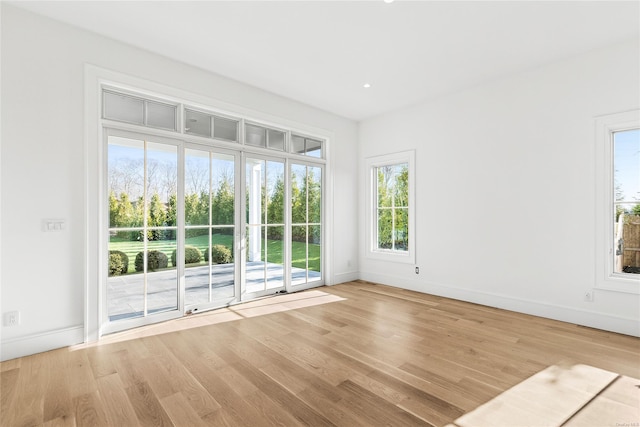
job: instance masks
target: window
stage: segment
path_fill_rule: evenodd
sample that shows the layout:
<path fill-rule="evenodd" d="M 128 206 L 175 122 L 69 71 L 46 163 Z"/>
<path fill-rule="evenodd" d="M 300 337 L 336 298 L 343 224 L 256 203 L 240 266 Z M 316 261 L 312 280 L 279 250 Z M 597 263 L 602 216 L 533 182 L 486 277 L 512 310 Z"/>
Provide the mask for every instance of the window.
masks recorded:
<path fill-rule="evenodd" d="M 130 95 L 103 90 L 103 117 L 107 119 L 156 128 L 161 129 L 175 131 L 176 127 L 177 107 L 174 105 L 150 100 Z"/>
<path fill-rule="evenodd" d="M 367 160 L 367 172 L 370 184 L 369 201 L 369 212 L 367 255 L 374 258 L 398 262 L 415 263 L 414 205 L 413 201 L 414 183 L 414 151 L 408 151 L 391 155 L 375 157 Z"/>
<path fill-rule="evenodd" d="M 597 238 L 597 279 L 596 286 L 605 289 L 640 293 L 640 217 L 640 110 L 601 117 L 597 119 L 596 152 L 598 162 L 596 187 L 597 191 L 597 219 L 599 231 Z"/>
<path fill-rule="evenodd" d="M 184 131 L 188 134 L 223 140 L 233 142 L 237 142 L 238 138 L 238 121 L 236 120 L 215 116 L 208 113 L 201 112 L 185 108 L 185 124 Z"/>
<path fill-rule="evenodd" d="M 632 129 L 614 132 L 613 137 L 614 210 L 614 273 L 640 274 L 640 129 Z"/>
<path fill-rule="evenodd" d="M 270 149 L 281 151 L 284 151 L 285 132 L 278 130 L 266 128 L 261 126 L 247 123 L 245 126 L 245 144 L 260 147 L 266 147 Z"/>
<path fill-rule="evenodd" d="M 312 157 L 316 157 L 318 158 L 322 157 L 322 143 L 321 141 L 297 135 L 291 135 L 291 152 L 296 154 L 300 154 Z"/>

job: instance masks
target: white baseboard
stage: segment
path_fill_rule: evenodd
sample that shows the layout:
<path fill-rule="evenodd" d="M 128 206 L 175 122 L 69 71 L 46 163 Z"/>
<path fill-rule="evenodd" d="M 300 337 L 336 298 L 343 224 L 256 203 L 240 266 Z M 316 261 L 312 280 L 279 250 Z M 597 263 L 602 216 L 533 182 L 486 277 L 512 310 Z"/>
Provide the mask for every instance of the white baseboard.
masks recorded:
<path fill-rule="evenodd" d="M 414 279 L 401 279 L 397 277 L 380 274 L 361 272 L 360 277 L 363 280 L 397 287 L 418 292 L 430 294 L 498 308 L 542 317 L 633 336 L 640 337 L 640 327 L 637 319 L 629 318 L 585 310 L 577 308 L 522 299 L 505 295 L 482 292 L 474 290 L 426 282 Z"/>
<path fill-rule="evenodd" d="M 336 274 L 334 276 L 331 285 L 348 282 L 352 281 L 357 280 L 361 277 L 360 276 L 359 272 L 355 271 L 351 272 L 348 272 Z"/>
<path fill-rule="evenodd" d="M 76 326 L 63 329 L 56 330 L 5 340 L 3 340 L 0 346 L 0 361 L 4 361 L 64 347 L 70 346 L 84 342 L 84 326 Z"/>

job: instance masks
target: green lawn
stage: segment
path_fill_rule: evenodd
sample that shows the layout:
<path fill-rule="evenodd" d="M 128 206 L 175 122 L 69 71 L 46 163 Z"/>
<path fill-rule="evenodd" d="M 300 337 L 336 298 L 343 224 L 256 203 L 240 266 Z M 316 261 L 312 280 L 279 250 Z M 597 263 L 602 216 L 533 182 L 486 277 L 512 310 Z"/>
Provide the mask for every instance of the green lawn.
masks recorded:
<path fill-rule="evenodd" d="M 129 273 L 135 273 L 135 269 L 134 264 L 137 253 L 143 250 L 143 246 L 141 242 L 115 237 L 111 237 L 110 242 L 109 249 L 123 251 L 129 258 Z M 283 250 L 284 242 L 279 240 L 269 240 L 267 244 L 268 262 L 283 264 Z M 292 266 L 300 268 L 305 268 L 305 244 L 300 242 L 292 242 Z M 148 246 L 149 250 L 158 250 L 166 254 L 170 261 L 172 253 L 176 248 L 176 240 L 165 240 L 163 241 L 152 241 L 148 242 Z M 309 270 L 320 271 L 320 245 L 314 244 L 309 244 Z M 185 239 L 186 245 L 195 246 L 203 253 L 207 250 L 208 244 L 208 235 L 190 237 Z M 229 235 L 215 234 L 212 237 L 212 245 L 221 244 L 231 249 L 233 246 L 233 236 Z M 264 260 L 264 245 L 262 251 L 262 257 Z M 205 261 L 201 261 L 201 265 L 205 265 Z"/>

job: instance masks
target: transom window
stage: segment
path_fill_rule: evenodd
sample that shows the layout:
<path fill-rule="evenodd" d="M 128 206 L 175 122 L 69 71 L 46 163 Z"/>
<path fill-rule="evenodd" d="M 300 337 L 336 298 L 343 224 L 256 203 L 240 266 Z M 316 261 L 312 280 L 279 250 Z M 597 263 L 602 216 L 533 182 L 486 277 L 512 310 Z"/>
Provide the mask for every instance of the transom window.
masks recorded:
<path fill-rule="evenodd" d="M 247 121 L 239 117 L 234 117 L 206 110 L 159 98 L 148 98 L 140 94 L 125 92 L 112 88 L 105 88 L 102 92 L 102 118 L 112 121 L 125 123 L 211 139 L 226 142 L 242 143 L 248 146 L 263 148 L 275 151 L 302 155 L 319 159 L 324 159 L 323 141 L 319 139 L 297 134 L 293 134 L 284 129 L 280 129 L 262 124 Z M 182 116 L 183 125 L 181 130 L 177 124 Z M 243 128 L 244 134 L 243 139 L 239 131 Z"/>

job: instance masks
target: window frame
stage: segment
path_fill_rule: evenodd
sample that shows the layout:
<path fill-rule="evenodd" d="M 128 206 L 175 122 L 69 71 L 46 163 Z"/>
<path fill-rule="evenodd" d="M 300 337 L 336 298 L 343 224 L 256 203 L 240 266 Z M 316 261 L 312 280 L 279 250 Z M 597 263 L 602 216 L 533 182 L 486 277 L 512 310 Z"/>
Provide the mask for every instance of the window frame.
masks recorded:
<path fill-rule="evenodd" d="M 595 152 L 596 164 L 596 221 L 595 288 L 600 289 L 636 294 L 640 294 L 640 281 L 638 275 L 615 271 L 613 252 L 614 250 L 615 238 L 613 234 L 615 190 L 614 173 L 614 149 L 613 144 L 614 133 L 622 131 L 631 130 L 640 128 L 640 109 L 625 112 L 606 115 L 596 118 Z"/>
<path fill-rule="evenodd" d="M 370 157 L 365 160 L 365 170 L 367 186 L 366 197 L 367 214 L 366 219 L 366 243 L 365 256 L 372 259 L 407 264 L 415 264 L 415 235 L 415 150 L 409 150 L 400 152 Z M 376 170 L 380 167 L 394 165 L 404 163 L 409 164 L 408 179 L 408 245 L 407 251 L 381 249 L 377 248 L 377 190 L 377 175 Z"/>

